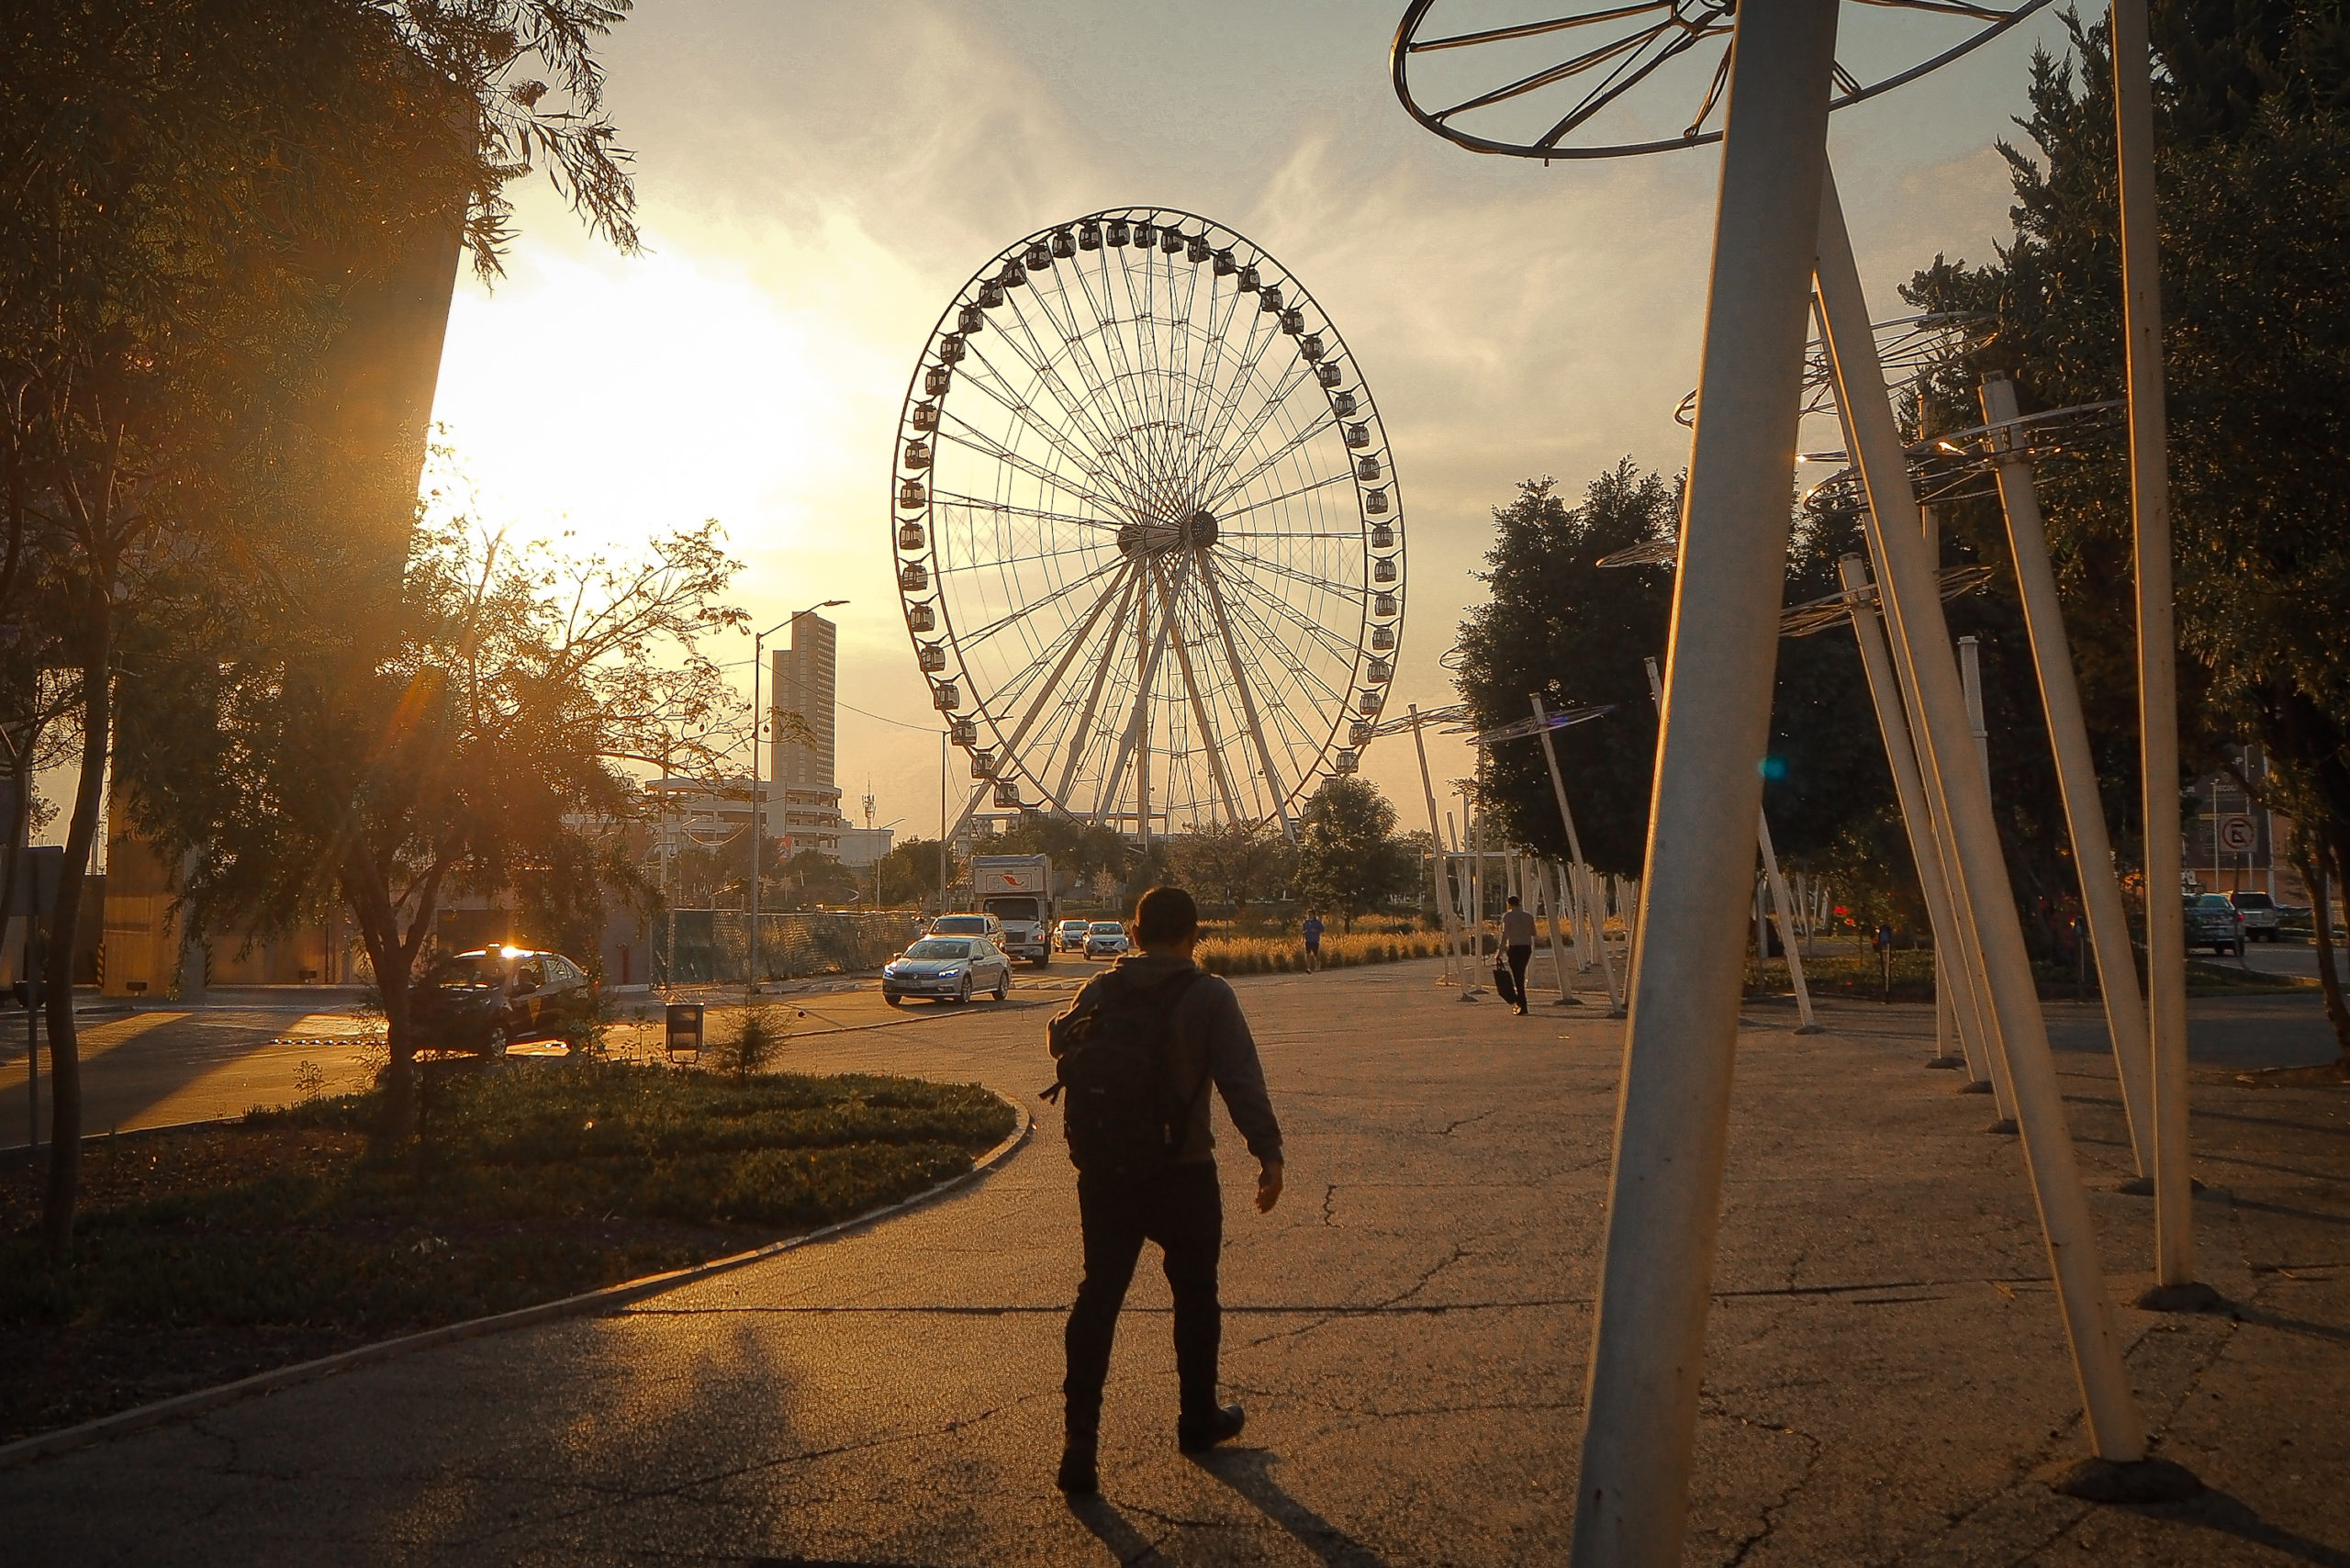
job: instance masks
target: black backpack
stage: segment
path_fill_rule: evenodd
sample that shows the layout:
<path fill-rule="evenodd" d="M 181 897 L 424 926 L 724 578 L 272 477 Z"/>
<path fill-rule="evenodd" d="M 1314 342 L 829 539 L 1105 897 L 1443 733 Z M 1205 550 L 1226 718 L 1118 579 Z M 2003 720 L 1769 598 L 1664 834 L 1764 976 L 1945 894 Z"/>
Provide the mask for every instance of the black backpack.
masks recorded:
<path fill-rule="evenodd" d="M 1141 1182 L 1165 1174 L 1176 1161 L 1197 1099 L 1180 1096 L 1169 1081 L 1168 1048 L 1174 1008 L 1202 971 L 1192 968 L 1153 986 L 1133 982 L 1113 970 L 1092 1009 L 1071 1020 L 1056 1046 L 1058 1080 L 1041 1097 L 1061 1098 L 1064 1129 L 1073 1162 L 1080 1172 Z M 1209 1080 L 1203 1078 L 1198 1093 L 1204 1094 Z"/>

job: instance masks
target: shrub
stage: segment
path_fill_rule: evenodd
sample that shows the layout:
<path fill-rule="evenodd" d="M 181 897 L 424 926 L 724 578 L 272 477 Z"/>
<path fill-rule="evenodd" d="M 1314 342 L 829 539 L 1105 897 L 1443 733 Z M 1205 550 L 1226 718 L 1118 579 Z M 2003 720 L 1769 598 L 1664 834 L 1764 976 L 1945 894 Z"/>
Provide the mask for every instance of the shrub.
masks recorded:
<path fill-rule="evenodd" d="M 712 1050 L 714 1067 L 741 1079 L 765 1070 L 779 1054 L 790 1033 L 773 1007 L 756 1004 L 742 1011 L 733 1030 Z"/>

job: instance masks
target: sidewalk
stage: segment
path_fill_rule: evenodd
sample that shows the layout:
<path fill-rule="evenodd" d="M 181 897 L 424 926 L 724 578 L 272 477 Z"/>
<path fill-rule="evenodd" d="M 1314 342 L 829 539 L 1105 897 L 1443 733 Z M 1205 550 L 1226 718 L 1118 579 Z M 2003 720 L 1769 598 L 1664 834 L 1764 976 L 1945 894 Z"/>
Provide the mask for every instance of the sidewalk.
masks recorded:
<path fill-rule="evenodd" d="M 1079 1268 L 1072 1183 L 1050 1113 L 1036 1012 L 958 1010 L 937 1026 L 829 1034 L 801 1042 L 792 1065 L 981 1079 L 1040 1109 L 1039 1137 L 996 1175 L 934 1208 L 614 1314 L 431 1350 L 0 1475 L 0 1518 L 26 1561 L 601 1562 L 675 1557 L 1009 1567 L 1035 1563 L 1525 1564 L 1565 1560 L 1621 1032 L 1587 1006 L 1519 1017 L 1436 988 L 1424 963 L 1239 980 L 1289 1138 L 1288 1193 L 1270 1217 L 1248 1208 L 1249 1164 L 1226 1144 L 1225 1386 L 1251 1410 L 1242 1447 L 1198 1462 L 1174 1452 L 1166 1285 L 1144 1267 L 1113 1365 L 1101 1504 L 1072 1512 L 1053 1491 L 1061 1321 Z M 2200 1501 L 2163 1509 L 2102 1509 L 2053 1494 L 2045 1478 L 2084 1452 L 2076 1392 L 2016 1140 L 1986 1133 L 1988 1104 L 1929 1070 L 1930 1008 L 1831 1003 L 1815 1037 L 1766 1009 L 1742 1035 L 1685 1562 L 1752 1567 L 1856 1563 L 2350 1563 L 2350 1090 L 2263 1081 L 2242 1054 L 2193 1074 L 2200 1274 L 2236 1305 L 2233 1316 L 2160 1317 L 2117 1305 L 2114 1320 L 2159 1449 L 2215 1488 Z M 2109 1063 L 2087 1015 L 2066 1019 L 2058 1064 L 2117 1304 L 2147 1281 L 2149 1203 L 2115 1193 L 2128 1161 Z M 2198 1003 L 2197 1021 L 2292 1044 L 2310 1020 Z"/>

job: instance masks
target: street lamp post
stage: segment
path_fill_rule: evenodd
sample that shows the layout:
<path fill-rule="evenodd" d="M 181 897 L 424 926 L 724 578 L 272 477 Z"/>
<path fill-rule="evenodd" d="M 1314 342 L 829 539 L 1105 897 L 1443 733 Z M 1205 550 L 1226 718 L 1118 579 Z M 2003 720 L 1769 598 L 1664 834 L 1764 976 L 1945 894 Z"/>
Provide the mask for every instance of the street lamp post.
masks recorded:
<path fill-rule="evenodd" d="M 848 600 L 836 599 L 808 607 L 755 635 L 753 712 L 754 722 L 751 752 L 751 863 L 749 881 L 748 989 L 752 995 L 760 991 L 759 957 L 760 903 L 764 829 L 764 802 L 760 788 L 760 743 L 766 717 L 761 708 L 761 683 L 764 671 L 763 641 L 806 614 L 820 609 L 845 606 Z"/>

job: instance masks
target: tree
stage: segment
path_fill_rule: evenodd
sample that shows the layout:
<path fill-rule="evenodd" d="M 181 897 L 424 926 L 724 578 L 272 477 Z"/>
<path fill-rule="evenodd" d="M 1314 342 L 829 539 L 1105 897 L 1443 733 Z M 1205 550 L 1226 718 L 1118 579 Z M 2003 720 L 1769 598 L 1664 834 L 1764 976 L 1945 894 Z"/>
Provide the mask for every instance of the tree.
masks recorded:
<path fill-rule="evenodd" d="M 1297 857 L 1275 823 L 1237 822 L 1188 829 L 1169 842 L 1175 872 L 1189 888 L 1227 906 L 1237 920 L 1251 901 L 1278 892 L 1294 875 Z"/>
<path fill-rule="evenodd" d="M 715 523 L 655 541 L 640 559 L 563 558 L 544 551 L 512 550 L 460 524 L 420 534 L 411 554 L 397 637 L 386 655 L 348 642 L 291 605 L 266 625 L 242 625 L 214 647 L 190 645 L 166 682 L 143 684 L 124 706 L 126 785 L 141 822 L 168 852 L 192 858 L 185 896 L 207 927 L 281 931 L 338 902 L 350 914 L 370 959 L 388 1028 L 387 1137 L 409 1136 L 414 1112 L 410 991 L 444 897 L 453 891 L 508 895 L 531 924 L 576 939 L 599 930 L 607 894 L 646 895 L 620 825 L 643 809 L 628 764 L 716 778 L 730 749 L 722 723 L 739 706 L 699 640 L 743 623 L 743 612 L 716 603 L 737 566 L 720 548 Z"/>
<path fill-rule="evenodd" d="M 1300 894 L 1306 902 L 1337 912 L 1348 931 L 1356 918 L 1411 891 L 1418 880 L 1418 863 L 1396 836 L 1397 811 L 1373 785 L 1359 777 L 1338 776 L 1326 780 L 1303 812 L 1296 874 Z"/>
<path fill-rule="evenodd" d="M 48 975 L 55 1119 L 43 1232 L 53 1255 L 67 1248 L 78 1188 L 81 1098 L 71 978 L 83 880 L 98 825 L 121 649 L 158 583 L 212 571 L 219 583 L 247 587 L 269 543 L 261 525 L 336 455 L 311 415 L 352 289 L 396 273 L 416 246 L 463 235 L 486 274 L 512 235 L 504 184 L 541 161 L 599 230 L 631 247 L 629 184 L 604 117 L 592 44 L 624 2 L 588 0 L 200 0 L 167 6 L 129 0 L 27 0 L 0 25 L 0 166 L 8 169 L 10 198 L 0 206 L 0 498 L 10 532 L 47 555 L 73 632 L 62 655 L 79 679 L 80 766 Z M 560 86 L 532 79 L 543 64 Z"/>
<path fill-rule="evenodd" d="M 834 857 L 813 848 L 797 851 L 782 866 L 782 876 L 797 905 L 843 903 L 856 899 L 860 890 L 856 877 Z"/>
<path fill-rule="evenodd" d="M 2191 772 L 2229 765 L 2234 745 L 2258 742 L 2273 774 L 2247 782 L 2298 824 L 2306 879 L 2341 887 L 2350 864 L 2350 647 L 2340 635 L 2350 590 L 2350 432 L 2340 417 L 2350 398 L 2350 67 L 2337 8 L 2294 0 L 2184 0 L 2154 7 L 2152 39 L 2159 58 L 2157 162 L 2184 760 Z M 1987 312 L 1997 330 L 1943 368 L 1934 388 L 1949 414 L 1969 424 L 1975 376 L 1993 368 L 2011 374 L 2026 410 L 2117 398 L 2124 386 L 2109 47 L 2106 28 L 2068 17 L 2075 59 L 2034 56 L 2024 130 L 2038 156 L 2004 145 L 2016 194 L 2014 241 L 1982 268 L 1936 260 L 1904 293 L 1922 308 Z M 2111 442 L 2042 466 L 2043 504 L 2095 745 L 2115 765 L 2103 769 L 2120 854 L 2137 851 L 2133 619 L 2128 596 L 2132 540 L 2126 453 Z M 2324 972 L 2328 1008 L 2350 1062 L 2350 1014 L 2331 969 Z"/>
<path fill-rule="evenodd" d="M 940 885 L 942 856 L 946 862 L 945 879 L 950 895 L 963 884 L 963 865 L 948 847 L 937 841 L 910 837 L 899 843 L 878 863 L 875 873 L 878 882 L 877 903 L 880 908 L 910 903 L 919 904 L 934 896 Z"/>
<path fill-rule="evenodd" d="M 1045 854 L 1051 857 L 1058 884 L 1067 887 L 1081 886 L 1103 878 L 1115 881 L 1127 878 L 1134 849 L 1117 830 L 1105 824 L 1081 823 L 1071 817 L 1035 811 L 989 842 L 986 853 Z"/>

